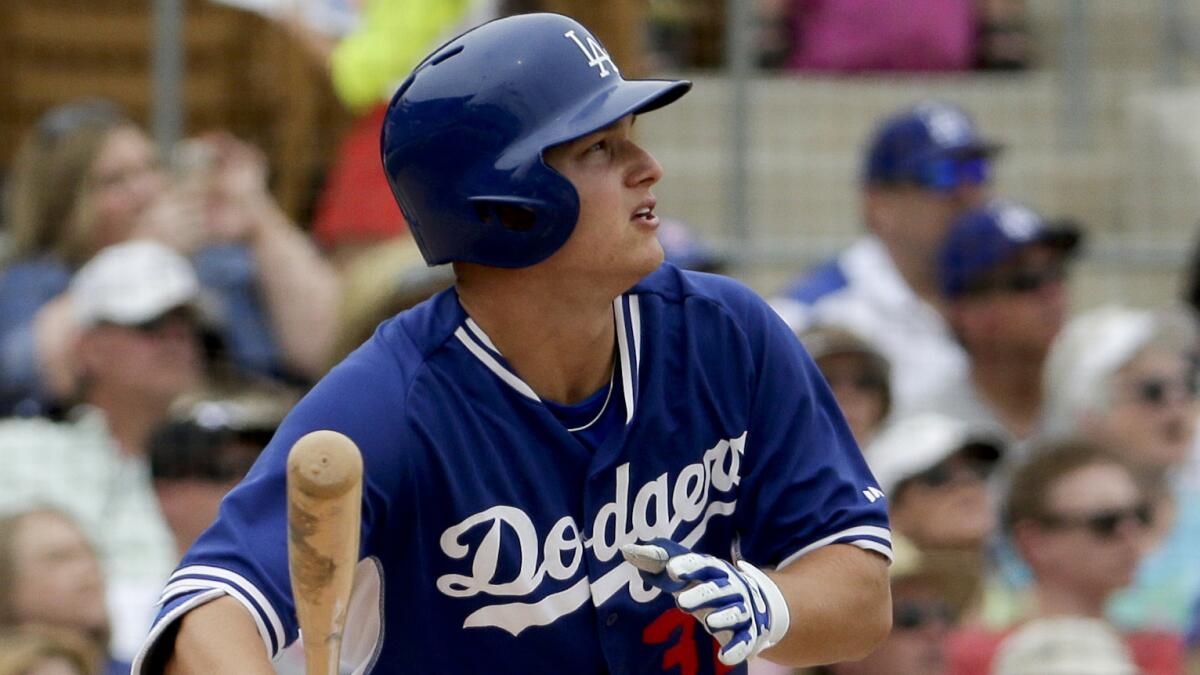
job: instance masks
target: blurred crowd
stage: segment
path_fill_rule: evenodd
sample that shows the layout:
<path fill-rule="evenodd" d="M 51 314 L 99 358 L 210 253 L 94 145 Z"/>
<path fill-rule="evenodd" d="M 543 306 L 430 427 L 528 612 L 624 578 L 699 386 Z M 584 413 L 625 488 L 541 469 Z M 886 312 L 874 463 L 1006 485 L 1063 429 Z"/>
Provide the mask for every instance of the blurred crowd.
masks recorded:
<path fill-rule="evenodd" d="M 150 622 L 161 587 L 188 546 L 214 517 L 224 494 L 245 476 L 292 404 L 383 320 L 452 284 L 449 270 L 425 267 L 377 168 L 381 100 L 435 39 L 500 8 L 469 0 L 376 1 L 349 34 L 330 37 L 291 17 L 280 18 L 321 64 L 357 121 L 338 151 L 310 222 L 295 223 L 270 195 L 266 160 L 256 148 L 220 130 L 190 139 L 165 154 L 132 118 L 108 100 L 82 99 L 48 110 L 26 134 L 5 178 L 0 294 L 0 539 L 0 674 L 124 673 Z M 1068 219 L 1052 219 L 993 191 L 990 178 L 1005 150 L 950 101 L 921 101 L 880 120 L 861 157 L 861 236 L 839 254 L 771 294 L 771 301 L 825 376 L 881 487 L 867 498 L 888 500 L 894 539 L 892 635 L 873 657 L 822 669 L 837 674 L 1181 673 L 1200 646 L 1200 445 L 1197 439 L 1198 275 L 1173 310 L 1107 304 L 1079 312 L 1068 305 L 1073 262 L 1087 254 L 1085 227 Z M 912 0 L 899 15 L 854 11 L 855 1 L 761 0 L 763 61 L 798 70 L 941 70 L 1025 67 L 1031 57 L 1021 1 Z M 659 231 L 668 262 L 707 273 L 737 273 L 686 224 L 666 217 Z M 658 60 L 672 61 L 671 25 L 686 3 L 651 2 Z M 769 662 L 757 662 L 751 672 L 778 672 Z"/>
<path fill-rule="evenodd" d="M 861 172 L 863 235 L 832 259 L 801 274 L 771 301 L 795 332 L 826 377 L 887 498 L 894 537 L 903 542 L 893 566 L 894 630 L 884 647 L 864 662 L 828 667 L 834 673 L 1183 673 L 1195 648 L 1200 607 L 1200 506 L 1197 501 L 1197 313 L 1189 295 L 1155 309 L 1106 303 L 1082 311 L 1069 306 L 1067 289 L 1073 265 L 1086 251 L 1085 228 L 1069 219 L 1050 219 L 993 191 L 989 176 L 1004 154 L 1003 144 L 982 134 L 963 110 L 946 101 L 923 101 L 883 119 L 866 145 Z"/>

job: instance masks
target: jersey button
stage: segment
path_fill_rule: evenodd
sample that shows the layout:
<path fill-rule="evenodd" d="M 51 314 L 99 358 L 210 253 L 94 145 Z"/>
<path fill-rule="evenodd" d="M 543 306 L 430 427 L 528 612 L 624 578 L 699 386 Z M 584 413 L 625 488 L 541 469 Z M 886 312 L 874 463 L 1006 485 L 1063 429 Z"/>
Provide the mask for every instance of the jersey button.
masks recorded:
<path fill-rule="evenodd" d="M 607 626 L 612 627 L 618 620 L 618 616 L 616 612 L 610 613 L 607 617 L 605 622 Z"/>

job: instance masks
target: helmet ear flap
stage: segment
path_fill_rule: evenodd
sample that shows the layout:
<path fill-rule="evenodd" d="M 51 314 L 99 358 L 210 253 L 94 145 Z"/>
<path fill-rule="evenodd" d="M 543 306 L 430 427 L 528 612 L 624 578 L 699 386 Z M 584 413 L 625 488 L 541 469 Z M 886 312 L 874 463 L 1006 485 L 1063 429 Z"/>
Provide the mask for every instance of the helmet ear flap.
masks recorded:
<path fill-rule="evenodd" d="M 538 225 L 539 212 L 545 214 L 552 206 L 544 201 L 517 197 L 493 195 L 489 196 L 471 197 L 469 201 L 481 223 L 485 225 L 498 225 L 512 232 L 527 232 L 532 230 Z"/>

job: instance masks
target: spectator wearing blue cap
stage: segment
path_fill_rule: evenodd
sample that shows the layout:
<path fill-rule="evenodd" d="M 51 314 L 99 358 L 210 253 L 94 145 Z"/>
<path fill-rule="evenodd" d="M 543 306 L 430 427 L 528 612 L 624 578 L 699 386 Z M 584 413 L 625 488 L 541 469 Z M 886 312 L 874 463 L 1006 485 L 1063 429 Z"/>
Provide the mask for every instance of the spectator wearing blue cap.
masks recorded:
<path fill-rule="evenodd" d="M 1015 447 L 1017 454 L 1041 430 L 1043 413 L 1042 369 L 1054 340 L 1064 324 L 1067 315 L 1066 268 L 1082 240 L 1080 230 L 1070 223 L 1050 224 L 1032 210 L 1009 200 L 994 200 L 961 216 L 952 223 L 938 257 L 938 279 L 949 324 L 969 357 L 968 379 L 947 386 L 922 406 L 990 427 Z"/>
<path fill-rule="evenodd" d="M 988 199 L 990 163 L 1001 147 L 981 137 L 969 116 L 959 107 L 943 102 L 923 102 L 883 120 L 869 145 L 862 172 L 863 215 L 867 232 L 833 259 L 817 267 L 786 288 L 772 303 L 784 319 L 798 332 L 815 325 L 833 324 L 847 327 L 877 346 L 892 367 L 894 409 L 900 413 L 947 382 L 965 377 L 967 360 L 943 318 L 936 276 L 936 256 L 951 219 Z"/>

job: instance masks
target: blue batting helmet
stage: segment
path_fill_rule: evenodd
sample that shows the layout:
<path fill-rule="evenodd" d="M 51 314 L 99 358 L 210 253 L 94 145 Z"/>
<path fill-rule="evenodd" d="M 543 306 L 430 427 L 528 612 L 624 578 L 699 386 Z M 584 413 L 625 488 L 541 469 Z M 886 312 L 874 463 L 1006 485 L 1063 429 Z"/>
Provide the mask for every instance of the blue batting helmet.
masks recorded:
<path fill-rule="evenodd" d="M 579 197 L 571 182 L 543 162 L 543 150 L 602 129 L 629 114 L 649 111 L 673 102 L 690 89 L 690 81 L 625 80 L 600 42 L 577 21 L 556 14 L 526 14 L 495 20 L 463 34 L 439 48 L 418 65 L 396 92 L 388 107 L 381 137 L 382 162 L 391 188 L 428 265 L 459 261 L 511 268 L 530 266 L 550 256 L 568 239 L 578 219 Z"/>

